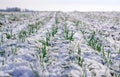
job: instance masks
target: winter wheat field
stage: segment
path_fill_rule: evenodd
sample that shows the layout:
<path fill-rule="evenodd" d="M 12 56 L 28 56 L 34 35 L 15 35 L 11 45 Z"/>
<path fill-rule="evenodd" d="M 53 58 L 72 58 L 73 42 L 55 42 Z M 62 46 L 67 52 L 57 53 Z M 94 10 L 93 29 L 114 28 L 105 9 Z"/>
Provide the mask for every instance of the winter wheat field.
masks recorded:
<path fill-rule="evenodd" d="M 120 12 L 80 12 L 74 11 L 76 12 L 45 11 L 42 11 L 40 12 L 0 12 L 0 77 L 120 77 Z"/>

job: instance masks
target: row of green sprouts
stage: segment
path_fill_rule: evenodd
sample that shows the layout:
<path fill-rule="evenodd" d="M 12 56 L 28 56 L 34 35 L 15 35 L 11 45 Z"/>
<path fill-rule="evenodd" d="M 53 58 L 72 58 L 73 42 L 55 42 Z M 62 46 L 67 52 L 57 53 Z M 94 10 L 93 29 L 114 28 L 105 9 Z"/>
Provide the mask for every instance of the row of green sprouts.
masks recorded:
<path fill-rule="evenodd" d="M 74 32 L 69 30 L 69 29 L 65 23 L 63 31 L 64 33 L 64 38 L 67 40 L 73 41 L 73 38 Z"/>
<path fill-rule="evenodd" d="M 96 37 L 96 33 L 94 31 L 90 36 L 88 40 L 87 41 L 89 46 L 95 50 L 99 52 L 99 53 L 103 59 L 102 61 L 103 65 L 107 65 L 110 69 L 113 64 L 114 62 L 114 59 L 112 57 L 112 51 L 110 49 L 106 50 L 105 49 L 104 45 L 103 45 L 101 40 L 100 42 L 100 39 Z M 120 77 L 120 74 L 114 73 L 112 74 L 116 77 Z M 119 50 L 115 50 L 117 51 L 118 55 L 120 55 L 120 48 Z M 120 66 L 120 63 L 117 64 Z M 118 67 L 119 68 L 120 70 L 120 67 Z"/>
<path fill-rule="evenodd" d="M 101 45 L 100 41 L 98 41 L 95 37 L 95 32 L 93 32 L 92 35 L 91 34 L 89 41 L 88 39 L 88 44 L 94 49 L 100 52 L 102 49 L 102 43 Z"/>
<path fill-rule="evenodd" d="M 36 69 L 35 70 L 31 64 L 31 68 L 35 75 L 35 77 L 44 77 L 43 71 L 44 72 L 46 68 L 46 64 L 48 63 L 48 55 L 47 57 L 48 53 L 48 46 L 50 46 L 50 44 L 49 44 L 51 40 L 55 35 L 58 31 L 58 24 L 57 26 L 58 22 L 58 20 L 56 17 L 55 25 L 52 26 L 51 30 L 47 30 L 45 40 L 39 40 L 39 43 L 43 44 L 40 46 L 42 47 L 37 47 L 37 49 L 38 53 L 36 54 L 38 61 L 39 59 L 39 65 L 40 63 L 39 67 L 40 65 L 42 72 L 41 70 L 41 74 L 38 70 L 37 72 Z"/>
<path fill-rule="evenodd" d="M 108 65 L 113 63 L 111 57 L 111 51 L 110 50 L 106 51 L 104 51 L 104 47 L 100 41 L 95 37 L 95 32 L 93 32 L 92 35 L 91 35 L 89 40 L 88 41 L 89 46 L 90 46 L 95 50 L 102 54 L 102 56 L 104 60 L 107 64 Z"/>
<path fill-rule="evenodd" d="M 100 55 L 101 54 L 103 59 L 103 64 L 106 64 L 108 67 L 111 67 L 112 64 L 113 64 L 114 61 L 113 60 L 112 58 L 111 50 L 107 50 L 106 52 L 102 43 L 102 41 L 100 39 L 96 37 L 96 33 L 94 32 L 90 35 L 90 37 L 86 39 L 86 37 L 85 37 L 85 29 L 84 28 L 85 26 L 83 27 L 83 29 L 82 29 L 82 25 L 86 25 L 85 24 L 78 21 L 74 21 L 74 24 L 76 27 L 78 31 L 78 28 L 80 28 L 81 33 L 83 34 L 83 36 L 85 38 L 85 40 L 87 40 L 87 42 L 90 47 L 99 52 Z M 78 63 L 81 63 L 82 62 L 82 59 L 80 57 L 78 57 Z M 115 77 L 120 77 L 120 74 L 114 74 Z M 120 55 L 120 49 L 116 51 L 118 51 L 118 55 Z M 120 63 L 119 63 L 119 69 L 120 69 Z M 77 50 L 80 52 L 80 49 Z M 81 64 L 79 64 L 81 66 Z M 79 55 L 80 56 L 80 55 Z"/>
<path fill-rule="evenodd" d="M 25 41 L 25 38 L 36 32 L 40 29 L 41 25 L 41 22 L 40 21 L 34 24 L 28 25 L 27 29 L 25 30 L 21 30 L 18 35 L 19 40 L 23 42 Z"/>

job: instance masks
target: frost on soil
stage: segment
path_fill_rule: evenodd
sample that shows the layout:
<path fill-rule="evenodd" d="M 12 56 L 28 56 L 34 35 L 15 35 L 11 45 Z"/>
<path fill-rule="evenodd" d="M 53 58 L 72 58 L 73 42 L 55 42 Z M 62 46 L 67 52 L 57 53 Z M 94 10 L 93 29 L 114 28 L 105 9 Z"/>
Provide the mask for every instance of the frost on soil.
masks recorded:
<path fill-rule="evenodd" d="M 20 12 L 22 13 L 14 12 L 8 12 L 10 13 L 4 12 L 6 13 L 2 12 L 0 14 L 0 77 L 120 77 L 120 13 L 118 12 L 79 12 L 75 11 L 77 12 Z"/>

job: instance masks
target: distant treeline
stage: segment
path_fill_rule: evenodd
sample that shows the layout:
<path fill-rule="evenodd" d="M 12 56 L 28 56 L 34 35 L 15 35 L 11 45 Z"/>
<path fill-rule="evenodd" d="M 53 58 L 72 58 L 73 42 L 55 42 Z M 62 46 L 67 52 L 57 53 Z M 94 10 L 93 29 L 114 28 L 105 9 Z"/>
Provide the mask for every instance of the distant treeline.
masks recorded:
<path fill-rule="evenodd" d="M 12 7 L 12 8 L 0 9 L 1 12 L 20 12 L 24 11 L 25 12 L 30 12 L 34 10 L 32 10 L 24 9 L 24 10 L 18 7 Z"/>

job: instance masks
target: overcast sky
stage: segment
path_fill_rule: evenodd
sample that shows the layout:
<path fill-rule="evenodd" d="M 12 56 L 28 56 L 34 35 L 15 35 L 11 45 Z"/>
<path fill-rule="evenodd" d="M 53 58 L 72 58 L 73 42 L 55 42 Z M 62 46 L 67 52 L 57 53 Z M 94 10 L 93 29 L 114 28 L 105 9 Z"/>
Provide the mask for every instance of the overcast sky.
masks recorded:
<path fill-rule="evenodd" d="M 0 8 L 13 7 L 19 7 L 24 9 L 25 8 L 33 10 L 48 11 L 55 11 L 53 10 L 62 11 L 76 11 L 74 10 L 81 11 L 120 11 L 120 0 L 0 0 Z"/>

